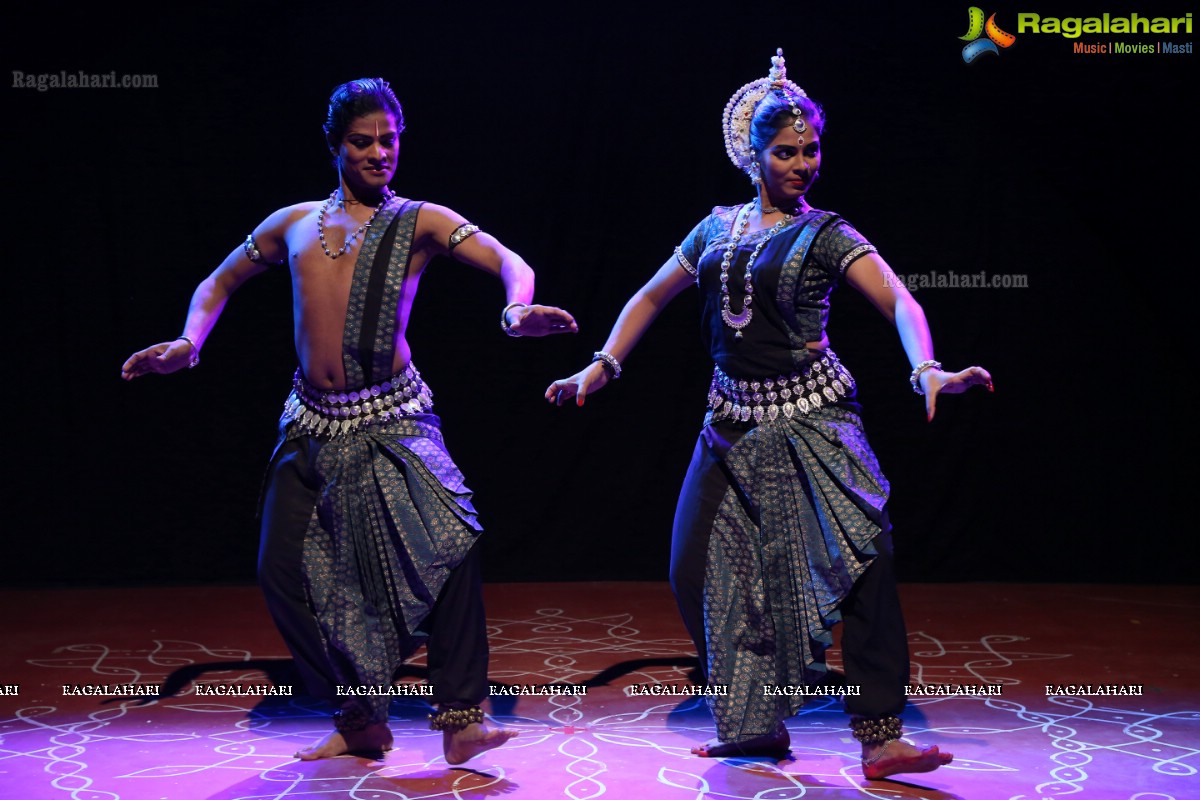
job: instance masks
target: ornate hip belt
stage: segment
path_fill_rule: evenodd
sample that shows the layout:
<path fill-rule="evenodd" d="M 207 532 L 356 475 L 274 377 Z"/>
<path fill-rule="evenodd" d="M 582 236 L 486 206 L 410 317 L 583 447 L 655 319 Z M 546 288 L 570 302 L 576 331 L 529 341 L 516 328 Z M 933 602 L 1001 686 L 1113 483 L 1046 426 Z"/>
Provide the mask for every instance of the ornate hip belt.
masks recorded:
<path fill-rule="evenodd" d="M 727 419 L 735 421 L 761 423 L 764 419 L 775 420 L 781 415 L 788 419 L 809 414 L 825 405 L 834 404 L 854 391 L 854 379 L 832 351 L 825 351 L 821 358 L 811 363 L 802 373 L 794 372 L 790 375 L 749 381 L 732 378 L 715 366 L 709 396 L 709 410 L 705 424 Z"/>
<path fill-rule="evenodd" d="M 430 412 L 433 406 L 432 393 L 411 362 L 402 372 L 377 385 L 355 391 L 323 390 L 306 383 L 298 369 L 294 377 L 294 388 L 285 402 L 281 423 L 292 422 L 308 434 L 335 436 L 364 427 L 383 424 L 389 420 Z"/>

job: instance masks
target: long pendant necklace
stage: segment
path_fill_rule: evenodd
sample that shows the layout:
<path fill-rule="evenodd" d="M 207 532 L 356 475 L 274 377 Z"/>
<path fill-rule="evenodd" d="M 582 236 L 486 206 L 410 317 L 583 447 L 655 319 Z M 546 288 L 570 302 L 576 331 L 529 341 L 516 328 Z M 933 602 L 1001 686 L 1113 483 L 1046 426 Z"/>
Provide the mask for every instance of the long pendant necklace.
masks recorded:
<path fill-rule="evenodd" d="M 320 241 L 324 252 L 331 260 L 335 260 L 348 252 L 358 237 L 368 229 L 376 217 L 395 196 L 389 188 L 385 187 L 383 200 L 376 207 L 370 218 L 348 236 L 342 246 L 336 253 L 329 250 L 326 240 L 324 225 L 325 214 L 337 201 L 338 189 L 334 190 L 327 201 L 323 204 L 318 213 L 317 224 Z"/>
<path fill-rule="evenodd" d="M 729 273 L 733 255 L 747 227 L 751 210 L 756 206 L 752 202 L 743 207 L 740 213 L 731 239 L 725 250 L 720 276 L 722 300 L 722 309 L 721 316 L 724 324 L 735 330 L 735 338 L 743 338 L 742 330 L 750 323 L 753 315 L 752 303 L 754 290 L 751 278 L 753 265 L 760 252 L 771 238 L 793 219 L 792 215 L 784 213 L 784 218 L 773 226 L 754 248 L 747 262 L 744 275 L 744 289 L 745 293 L 743 309 L 740 313 L 733 315 L 728 285 Z"/>

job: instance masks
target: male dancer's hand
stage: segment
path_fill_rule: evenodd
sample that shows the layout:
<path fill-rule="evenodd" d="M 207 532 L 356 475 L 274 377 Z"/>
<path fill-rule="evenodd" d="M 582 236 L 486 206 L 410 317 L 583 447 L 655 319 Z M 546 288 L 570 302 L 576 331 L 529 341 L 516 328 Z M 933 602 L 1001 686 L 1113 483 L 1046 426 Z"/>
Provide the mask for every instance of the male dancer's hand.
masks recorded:
<path fill-rule="evenodd" d="M 513 308 L 509 313 L 511 332 L 520 336 L 537 337 L 562 333 L 578 333 L 578 326 L 572 315 L 560 308 L 537 304 L 521 307 Z"/>
<path fill-rule="evenodd" d="M 126 380 L 152 373 L 167 374 L 180 370 L 193 364 L 195 353 L 193 345 L 187 340 L 179 339 L 172 342 L 163 342 L 137 352 L 124 362 L 121 369 L 121 377 Z"/>

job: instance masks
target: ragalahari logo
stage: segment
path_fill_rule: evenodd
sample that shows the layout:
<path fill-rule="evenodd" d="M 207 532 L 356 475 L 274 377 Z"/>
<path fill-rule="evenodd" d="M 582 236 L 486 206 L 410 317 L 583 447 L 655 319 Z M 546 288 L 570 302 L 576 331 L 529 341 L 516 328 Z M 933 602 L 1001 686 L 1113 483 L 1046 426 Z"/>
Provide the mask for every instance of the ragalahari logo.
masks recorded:
<path fill-rule="evenodd" d="M 968 10 L 968 33 L 958 38 L 969 43 L 963 48 L 962 55 L 964 62 L 970 63 L 985 53 L 999 54 L 999 48 L 1009 48 L 1015 41 L 1017 37 L 1000 29 L 995 22 L 995 13 L 985 20 L 983 9 L 971 6 Z M 985 33 L 987 38 L 981 38 Z"/>

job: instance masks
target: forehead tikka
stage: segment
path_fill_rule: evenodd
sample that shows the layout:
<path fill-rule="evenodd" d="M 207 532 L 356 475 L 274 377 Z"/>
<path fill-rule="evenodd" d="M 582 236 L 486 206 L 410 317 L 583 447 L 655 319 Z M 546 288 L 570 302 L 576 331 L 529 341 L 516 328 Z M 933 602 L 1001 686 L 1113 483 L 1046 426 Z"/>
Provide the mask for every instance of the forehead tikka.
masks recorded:
<path fill-rule="evenodd" d="M 786 77 L 786 68 L 782 48 L 778 48 L 775 56 L 771 57 L 771 68 L 767 77 L 745 84 L 730 97 L 723 114 L 723 129 L 727 154 L 736 167 L 753 176 L 755 155 L 750 143 L 750 125 L 758 105 L 772 90 L 786 100 L 795 118 L 792 128 L 798 135 L 798 143 L 801 148 L 805 145 L 804 134 L 808 129 L 797 101 L 798 97 L 808 97 L 803 89 Z"/>

